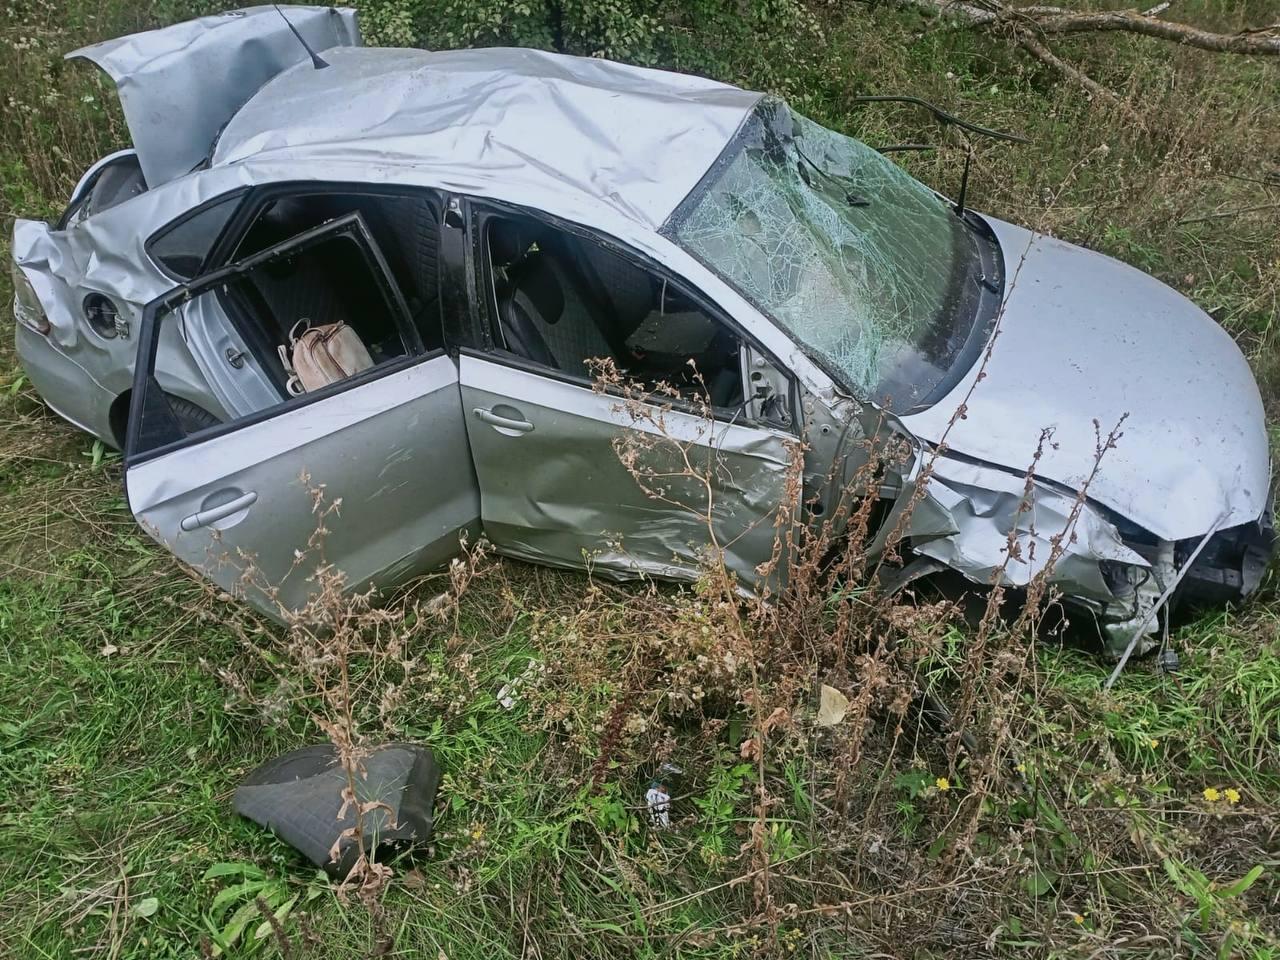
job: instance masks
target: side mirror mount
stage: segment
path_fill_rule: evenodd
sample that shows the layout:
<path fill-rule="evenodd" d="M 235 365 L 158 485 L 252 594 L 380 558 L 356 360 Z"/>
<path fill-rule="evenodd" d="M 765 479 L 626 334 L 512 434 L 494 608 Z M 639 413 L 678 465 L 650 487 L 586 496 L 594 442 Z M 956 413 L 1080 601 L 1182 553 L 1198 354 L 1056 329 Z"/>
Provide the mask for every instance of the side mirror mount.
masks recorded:
<path fill-rule="evenodd" d="M 789 429 L 792 424 L 790 379 L 778 369 L 766 355 L 750 346 L 744 344 L 741 349 L 747 412 L 749 417 L 755 422 Z"/>

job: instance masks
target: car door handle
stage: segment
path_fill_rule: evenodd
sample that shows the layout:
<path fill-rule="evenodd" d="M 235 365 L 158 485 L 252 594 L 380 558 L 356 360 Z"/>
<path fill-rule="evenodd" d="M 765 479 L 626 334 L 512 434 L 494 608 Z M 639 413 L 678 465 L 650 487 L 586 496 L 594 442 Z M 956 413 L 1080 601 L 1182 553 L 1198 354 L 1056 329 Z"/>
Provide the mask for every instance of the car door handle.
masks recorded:
<path fill-rule="evenodd" d="M 519 434 L 530 433 L 534 428 L 534 424 L 526 420 L 504 416 L 489 409 L 481 408 L 475 408 L 473 413 L 479 420 L 494 427 L 500 431 L 508 431 Z"/>
<path fill-rule="evenodd" d="M 253 505 L 259 496 L 255 492 L 251 491 L 226 503 L 203 510 L 182 519 L 180 525 L 182 530 L 189 532 L 226 518 Z"/>

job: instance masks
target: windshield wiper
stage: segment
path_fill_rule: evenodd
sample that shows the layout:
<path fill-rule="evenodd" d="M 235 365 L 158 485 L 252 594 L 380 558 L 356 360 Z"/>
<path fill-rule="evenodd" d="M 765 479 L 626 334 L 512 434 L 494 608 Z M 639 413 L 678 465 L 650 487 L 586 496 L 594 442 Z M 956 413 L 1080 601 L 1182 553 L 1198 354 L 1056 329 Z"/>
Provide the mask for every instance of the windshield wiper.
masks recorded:
<path fill-rule="evenodd" d="M 1032 142 L 1025 137 L 980 126 L 945 111 L 936 105 L 921 98 L 907 95 L 869 95 L 853 97 L 854 103 L 874 103 L 901 102 L 921 107 L 929 111 L 941 126 L 955 126 L 972 133 L 998 140 L 1025 144 Z M 959 193 L 955 206 L 956 215 L 964 216 L 969 176 L 973 155 L 973 148 L 966 139 L 966 152 Z M 886 148 L 880 152 L 889 152 L 897 150 L 907 150 L 930 149 L 926 144 L 903 144 Z"/>
<path fill-rule="evenodd" d="M 921 98 L 907 95 L 869 95 L 853 97 L 853 103 L 873 103 L 896 102 L 906 103 L 922 107 L 930 112 L 942 126 L 953 125 L 973 133 L 999 140 L 1026 144 L 1031 143 L 1030 139 L 1017 135 L 983 127 L 949 113 L 932 103 Z M 902 145 L 912 149 L 919 149 L 923 145 Z"/>
<path fill-rule="evenodd" d="M 792 137 L 790 142 L 801 162 L 796 165 L 802 179 L 812 188 L 812 184 L 803 170 L 806 165 L 838 189 L 849 206 L 856 207 L 868 207 L 872 204 L 869 199 L 855 194 L 847 190 L 845 186 L 838 177 L 822 168 L 809 158 L 800 148 L 798 138 Z"/>

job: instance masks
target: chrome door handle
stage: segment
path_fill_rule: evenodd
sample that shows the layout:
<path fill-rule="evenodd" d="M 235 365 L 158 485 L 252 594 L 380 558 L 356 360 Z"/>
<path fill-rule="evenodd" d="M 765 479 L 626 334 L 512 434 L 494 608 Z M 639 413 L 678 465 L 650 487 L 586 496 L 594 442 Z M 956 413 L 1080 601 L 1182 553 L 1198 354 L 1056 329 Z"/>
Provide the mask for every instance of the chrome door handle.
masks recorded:
<path fill-rule="evenodd" d="M 226 503 L 197 512 L 182 519 L 180 525 L 182 530 L 189 532 L 226 518 L 253 505 L 259 496 L 255 492 L 251 491 Z"/>
<path fill-rule="evenodd" d="M 500 430 L 510 431 L 521 434 L 528 433 L 534 429 L 533 423 L 523 419 L 519 419 L 503 416 L 485 408 L 474 408 L 473 413 L 479 420 Z"/>

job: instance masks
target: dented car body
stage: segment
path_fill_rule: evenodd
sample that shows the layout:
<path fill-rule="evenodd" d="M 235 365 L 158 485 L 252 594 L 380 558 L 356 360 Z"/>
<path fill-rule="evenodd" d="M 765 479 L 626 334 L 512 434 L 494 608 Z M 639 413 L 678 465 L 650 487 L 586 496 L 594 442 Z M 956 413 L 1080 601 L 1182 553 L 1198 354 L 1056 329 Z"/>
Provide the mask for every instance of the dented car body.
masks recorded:
<path fill-rule="evenodd" d="M 389 586 L 456 555 L 460 536 L 483 533 L 504 554 L 618 576 L 695 576 L 709 539 L 706 519 L 645 492 L 614 449 L 626 431 L 660 431 L 716 462 L 711 527 L 731 569 L 748 585 L 769 557 L 795 451 L 803 449 L 803 523 L 835 514 L 874 439 L 905 438 L 912 454 L 861 494 L 886 501 L 876 549 L 910 502 L 904 576 L 950 568 L 977 582 L 1025 586 L 1051 555 L 1052 538 L 1074 520 L 1051 581 L 1067 603 L 1095 619 L 1111 653 L 1147 646 L 1173 596 L 1227 601 L 1254 590 L 1271 550 L 1269 450 L 1259 390 L 1237 345 L 1200 309 L 1148 276 L 1108 258 L 954 206 L 867 146 L 807 121 L 775 99 L 703 79 L 529 50 L 364 50 L 350 10 L 260 6 L 77 50 L 117 82 L 135 148 L 106 158 L 85 175 L 59 223 L 17 222 L 14 238 L 18 351 L 32 382 L 54 411 L 125 452 L 127 497 L 138 522 L 176 554 L 228 588 L 244 585 L 243 564 L 274 589 L 245 594 L 270 614 L 303 601 L 312 585 L 295 567 L 318 524 L 311 492 L 321 485 L 342 505 L 324 520 L 323 556 L 358 586 Z M 592 384 L 589 361 L 606 357 L 636 383 L 675 385 L 657 419 L 641 417 Z M 297 350 L 341 331 L 360 364 L 300 389 Z M 1044 428 L 1052 429 L 1025 505 L 1024 476 Z M 1123 420 L 1123 435 L 1097 466 L 1097 433 Z M 681 402 L 696 387 L 713 415 Z"/>

